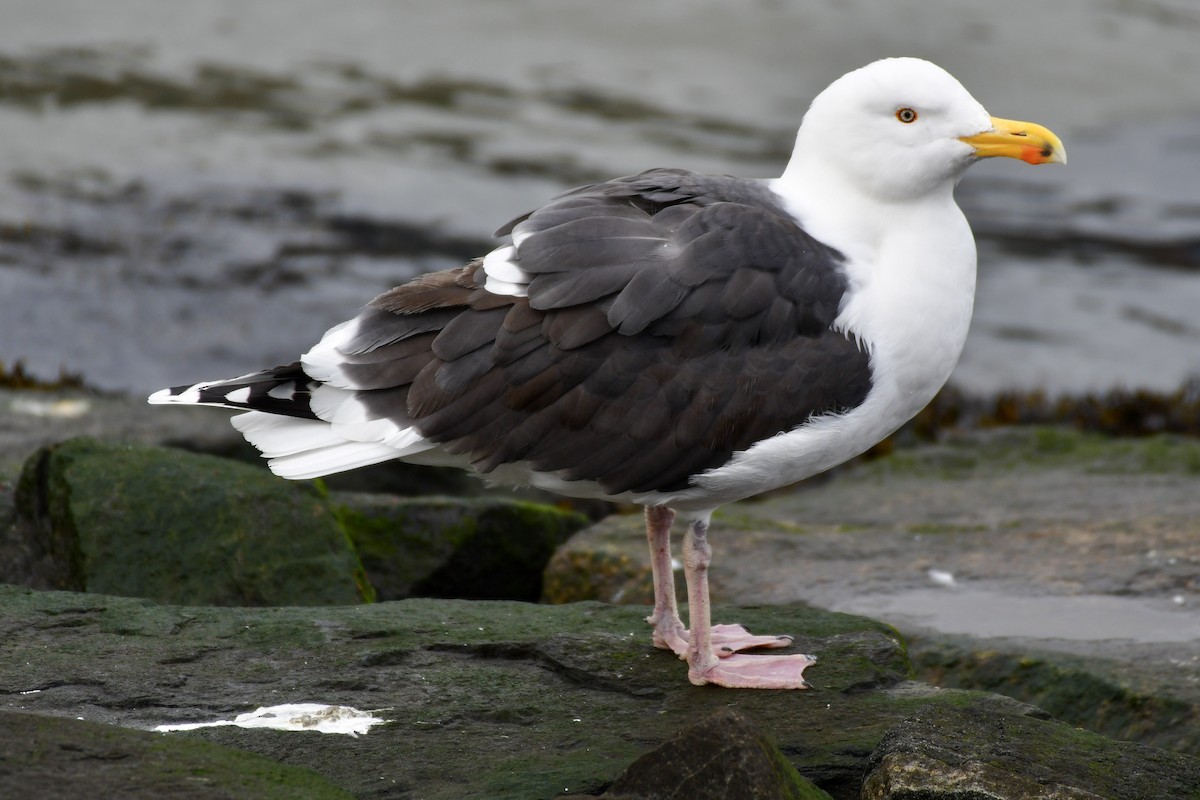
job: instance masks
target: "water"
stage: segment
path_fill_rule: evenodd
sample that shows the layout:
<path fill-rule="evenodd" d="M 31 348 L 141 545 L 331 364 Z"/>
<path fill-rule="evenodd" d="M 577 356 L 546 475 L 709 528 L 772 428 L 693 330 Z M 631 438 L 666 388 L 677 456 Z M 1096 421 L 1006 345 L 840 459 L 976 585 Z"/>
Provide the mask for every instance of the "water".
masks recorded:
<path fill-rule="evenodd" d="M 80 372 L 95 385 L 138 391 L 289 361 L 374 294 L 423 271 L 453 266 L 484 250 L 493 228 L 573 184 L 657 165 L 757 176 L 778 175 L 807 101 L 835 76 L 885 54 L 930 57 L 955 73 L 994 114 L 1043 122 L 1066 139 L 1071 163 L 1065 170 L 987 163 L 975 167 L 959 192 L 982 243 L 977 321 L 953 382 L 972 392 L 1038 386 L 1064 392 L 1121 385 L 1169 389 L 1200 370 L 1194 309 L 1200 299 L 1200 81 L 1200 10 L 1186 0 L 1039 3 L 1013 0 L 1003 7 L 936 2 L 789 4 L 777 0 L 735 3 L 658 0 L 635 4 L 564 4 L 547 0 L 334 3 L 267 0 L 162 5 L 155 0 L 16 2 L 0 2 L 0 361 L 23 359 L 34 373 Z"/>

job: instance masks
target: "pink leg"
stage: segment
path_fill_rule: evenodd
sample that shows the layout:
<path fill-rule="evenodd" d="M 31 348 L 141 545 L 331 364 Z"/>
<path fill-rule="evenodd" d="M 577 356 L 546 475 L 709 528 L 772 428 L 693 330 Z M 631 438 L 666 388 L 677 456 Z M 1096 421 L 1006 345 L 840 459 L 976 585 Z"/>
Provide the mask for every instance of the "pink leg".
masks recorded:
<path fill-rule="evenodd" d="M 711 548 L 707 541 L 708 520 L 702 519 L 691 523 L 684 541 L 684 559 L 689 601 L 690 639 L 687 658 L 689 665 L 689 680 L 696 685 L 709 683 L 732 688 L 748 688 L 801 689 L 809 687 L 803 678 L 803 670 L 815 662 L 813 657 L 801 654 L 773 656 L 729 654 L 724 658 L 719 658 L 714 646 L 707 572 L 711 562 Z"/>
<path fill-rule="evenodd" d="M 670 530 L 675 518 L 675 511 L 663 506 L 645 508 L 655 598 L 654 613 L 645 620 L 654 626 L 653 642 L 656 647 L 672 650 L 682 659 L 687 659 L 689 650 L 689 634 L 678 613 L 670 551 Z M 718 657 L 725 658 L 740 650 L 759 648 L 776 648 L 789 646 L 793 641 L 791 636 L 754 636 L 742 625 L 720 624 L 711 627 L 711 638 Z"/>
<path fill-rule="evenodd" d="M 655 601 L 653 614 L 645 620 L 654 626 L 653 642 L 656 647 L 672 650 L 682 657 L 686 654 L 688 633 L 679 616 L 676 598 L 670 551 L 670 531 L 676 512 L 664 506 L 646 506 L 645 513 L 650 551 Z"/>

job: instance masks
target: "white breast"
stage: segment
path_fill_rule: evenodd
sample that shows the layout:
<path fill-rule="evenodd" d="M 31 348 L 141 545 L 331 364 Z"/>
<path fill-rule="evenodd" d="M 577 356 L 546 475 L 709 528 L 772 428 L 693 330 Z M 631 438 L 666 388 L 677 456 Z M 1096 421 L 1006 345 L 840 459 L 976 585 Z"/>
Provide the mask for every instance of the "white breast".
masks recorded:
<path fill-rule="evenodd" d="M 815 475 L 866 451 L 920 411 L 944 385 L 959 357 L 968 329 L 973 305 L 976 259 L 974 241 L 963 215 L 949 195 L 902 208 L 881 209 L 871 235 L 839 240 L 840 232 L 813 220 L 821 215 L 803 218 L 806 228 L 846 254 L 851 288 L 834 327 L 862 344 L 871 354 L 872 388 L 861 405 L 842 415 L 825 415 L 738 453 L 729 463 L 699 476 L 696 488 L 667 501 L 676 509 L 707 509 Z"/>

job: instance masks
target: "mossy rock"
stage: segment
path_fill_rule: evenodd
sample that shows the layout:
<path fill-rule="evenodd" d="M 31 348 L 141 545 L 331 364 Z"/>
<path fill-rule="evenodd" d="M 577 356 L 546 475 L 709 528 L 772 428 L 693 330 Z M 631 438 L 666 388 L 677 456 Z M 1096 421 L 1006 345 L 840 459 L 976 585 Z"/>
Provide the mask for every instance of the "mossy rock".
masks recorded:
<path fill-rule="evenodd" d="M 1172 691 L 1147 679 L 1149 673 L 1143 673 L 1141 681 L 1133 679 L 1127 666 L 1096 656 L 1085 657 L 1049 651 L 1016 653 L 999 651 L 962 637 L 924 637 L 910 646 L 910 656 L 920 677 L 942 687 L 991 691 L 1037 705 L 1062 720 L 1119 740 L 1129 740 L 1200 757 L 1200 730 L 1197 726 L 1198 709 L 1194 698 L 1172 696 Z"/>
<path fill-rule="evenodd" d="M 579 603 L 563 605 L 426 599 L 326 608 L 186 608 L 130 599 L 0 587 L 0 629 L 7 633 L 0 655 L 0 707 L 149 729 L 161 723 L 210 722 L 269 703 L 322 702 L 370 710 L 387 721 L 358 738 L 311 732 L 209 727 L 169 734 L 244 749 L 286 764 L 308 767 L 355 796 L 522 799 L 604 794 L 633 761 L 677 737 L 681 730 L 723 709 L 735 710 L 775 745 L 794 769 L 836 800 L 858 800 L 876 748 L 898 727 L 908 731 L 902 741 L 879 754 L 893 764 L 925 740 L 948 750 L 943 762 L 953 765 L 977 751 L 1035 777 L 1051 771 L 1076 797 L 1191 797 L 1188 793 L 1113 794 L 1109 780 L 1114 770 L 1143 778 L 1149 790 L 1200 784 L 1200 760 L 1117 741 L 1048 720 L 1045 712 L 1001 696 L 932 687 L 911 681 L 903 645 L 889 627 L 866 619 L 801 607 L 722 607 L 719 621 L 743 623 L 756 632 L 797 634 L 791 651 L 816 653 L 819 660 L 806 673 L 813 689 L 788 693 L 690 686 L 683 662 L 651 645 L 645 607 Z M 943 737 L 941 721 L 970 730 Z M 971 742 L 965 753 L 954 740 Z"/>
<path fill-rule="evenodd" d="M 197 605 L 309 605 L 354 604 L 371 600 L 373 594 L 354 550 L 323 497 L 312 485 L 285 482 L 262 470 L 219 458 L 166 448 L 112 444 L 79 437 L 38 451 L 27 460 L 17 487 L 18 524 L 57 565 L 55 573 L 62 588 Z"/>
<path fill-rule="evenodd" d="M 602 793 L 630 763 L 692 722 L 722 708 L 733 708 L 756 722 L 800 772 L 840 800 L 861 777 L 863 761 L 889 726 L 932 700 L 927 689 L 903 691 L 909 666 L 892 630 L 871 620 L 806 608 L 724 608 L 721 621 L 742 622 L 755 631 L 797 634 L 793 651 L 818 653 L 820 660 L 806 674 L 814 688 L 806 692 L 755 692 L 691 686 L 679 658 L 651 646 L 646 607 L 582 603 L 554 606 L 516 602 L 422 599 L 326 608 L 194 608 L 162 606 L 144 600 L 0 588 L 0 629 L 14 632 L 0 652 L 0 706 L 142 727 L 219 719 L 269 703 L 327 702 L 374 710 L 388 722 L 355 739 L 331 734 L 211 727 L 169 734 L 245 749 L 288 764 L 308 766 L 356 796 L 482 797 L 519 799 Z"/>
<path fill-rule="evenodd" d="M 783 800 L 832 800 L 830 795 L 805 778 L 795 769 L 776 745 L 755 723 L 732 709 L 722 708 L 714 711 L 631 764 L 602 797 L 614 800 L 643 800 L 687 797 L 691 800 L 762 800 L 769 798 Z"/>
<path fill-rule="evenodd" d="M 588 522 L 585 516 L 542 504 L 494 498 L 398 498 L 390 495 L 336 494 L 333 498 L 337 516 L 356 547 L 380 601 L 416 596 L 455 597 L 471 599 L 507 599 L 536 601 L 542 593 L 542 573 L 554 550 Z"/>
<path fill-rule="evenodd" d="M 0 772 L 0 796 L 50 798 L 89 797 L 152 797 L 161 800 L 226 800 L 233 797 L 261 800 L 348 800 L 351 796 L 310 769 L 286 765 L 251 753 L 204 742 L 71 719 L 0 711 L 0 752 L 5 753 Z"/>
<path fill-rule="evenodd" d="M 969 703 L 962 707 L 929 705 L 888 731 L 872 755 L 860 800 L 1025 800 L 1029 798 L 1121 798 L 1125 800 L 1197 800 L 1200 796 L 1200 762 L 1185 756 L 1126 742 L 1115 742 L 1036 715 L 998 714 L 983 704 Z"/>
<path fill-rule="evenodd" d="M 645 524 L 641 515 L 613 515 L 590 526 L 585 534 L 559 548 L 546 565 L 542 601 L 556 604 L 591 600 L 627 604 L 650 604 L 654 603 L 652 579 L 645 536 Z M 675 575 L 677 596 L 687 597 L 680 573 Z"/>
<path fill-rule="evenodd" d="M 1138 438 L 1115 438 L 1105 434 L 1052 426 L 1018 426 L 965 432 L 944 437 L 936 444 L 904 449 L 868 463 L 862 471 L 862 476 L 900 475 L 934 477 L 951 480 L 982 475 L 994 475 L 1012 471 L 1071 469 L 1086 474 L 1163 474 L 1200 475 L 1200 443 L 1191 438 L 1169 434 L 1160 434 Z"/>

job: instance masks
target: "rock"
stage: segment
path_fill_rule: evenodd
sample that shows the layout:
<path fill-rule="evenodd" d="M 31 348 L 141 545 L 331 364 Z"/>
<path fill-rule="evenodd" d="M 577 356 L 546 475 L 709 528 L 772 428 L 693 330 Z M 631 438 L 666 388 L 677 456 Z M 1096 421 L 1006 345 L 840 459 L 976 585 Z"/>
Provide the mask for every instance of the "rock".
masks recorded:
<path fill-rule="evenodd" d="M 829 786 L 858 786 L 863 760 L 889 726 L 929 701 L 928 689 L 902 691 L 909 668 L 891 629 L 868 620 L 804 608 L 728 609 L 752 629 L 798 633 L 796 650 L 818 652 L 822 660 L 806 673 L 817 688 L 806 693 L 734 692 L 689 685 L 682 661 L 649 645 L 648 609 L 585 603 L 557 607 L 511 602 L 418 599 L 358 606 L 265 609 L 163 606 L 135 599 L 0 587 L 0 707 L 149 729 L 157 724 L 215 720 L 262 706 L 290 702 L 324 702 L 377 711 L 390 722 L 355 740 L 337 736 L 221 727 L 171 734 L 239 747 L 289 764 L 309 766 L 358 797 L 388 789 L 428 798 L 524 798 L 603 792 L 634 759 L 676 734 L 684 720 L 729 706 L 759 721 L 804 774 Z"/>
<path fill-rule="evenodd" d="M 1041 705 L 1068 722 L 1108 735 L 1200 755 L 1200 622 L 1194 610 L 1200 599 L 1200 470 L 1200 442 L 1170 436 L 1118 439 L 1060 429 L 1012 428 L 959 434 L 938 444 L 910 448 L 756 500 L 732 504 L 714 514 L 710 540 L 715 553 L 710 577 L 717 615 L 724 604 L 801 602 L 887 620 L 915 644 L 914 661 L 923 680 L 954 687 L 999 691 Z M 580 532 L 556 552 L 547 568 L 544 599 L 555 602 L 590 599 L 624 603 L 650 602 L 650 579 L 643 524 L 637 515 L 613 516 Z M 937 643 L 953 636 L 953 648 L 943 653 Z"/>
<path fill-rule="evenodd" d="M 227 605 L 298 605 L 360 603 L 378 589 L 385 600 L 419 595 L 535 601 L 541 596 L 544 565 L 556 548 L 588 521 L 584 516 L 537 503 L 492 497 L 404 499 L 387 495 L 336 493 L 331 503 L 313 484 L 285 482 L 265 471 L 235 461 L 167 448 L 109 444 L 82 438 L 43 448 L 26 461 L 14 503 L 12 490 L 0 482 L 0 579 L 42 588 L 65 588 L 145 597 L 166 602 Z M 358 566 L 360 551 L 368 571 Z"/>
<path fill-rule="evenodd" d="M 334 608 L 215 609 L 166 606 L 99 595 L 0 591 L 0 707 L 136 726 L 217 719 L 277 702 L 318 700 L 384 711 L 391 723 L 355 741 L 327 735 L 218 728 L 171 736 L 223 742 L 295 765 L 308 764 L 354 795 L 531 797 L 605 792 L 629 763 L 673 738 L 684 723 L 726 706 L 757 722 L 797 769 L 834 798 L 858 798 L 870 755 L 891 729 L 939 710 L 968 709 L 964 720 L 1026 720 L 978 728 L 984 742 L 1015 730 L 1025 738 L 1030 708 L 999 696 L 936 688 L 913 680 L 896 632 L 884 625 L 794 605 L 761 609 L 753 604 L 808 601 L 844 608 L 929 587 L 927 572 L 935 567 L 956 577 L 958 589 L 940 590 L 945 606 L 960 604 L 977 581 L 1019 596 L 1088 593 L 1159 601 L 1187 623 L 1200 576 L 1194 545 L 1200 511 L 1199 444 L 1179 439 L 1112 440 L 1057 430 L 1018 429 L 954 437 L 939 445 L 917 447 L 768 498 L 724 508 L 714 525 L 716 616 L 767 633 L 801 633 L 795 649 L 817 651 L 813 692 L 749 693 L 690 687 L 678 660 L 649 647 L 644 608 L 578 604 L 555 609 L 524 604 L 417 601 Z M 1068 649 L 1066 657 L 1037 649 L 1043 640 L 967 639 L 943 649 L 931 631 L 907 628 L 921 635 L 913 649 L 923 674 L 948 685 L 992 687 L 1043 703 L 1075 725 L 1189 751 L 1197 739 L 1195 643 L 1049 642 Z M 546 597 L 588 596 L 627 602 L 650 598 L 641 519 L 631 515 L 612 518 L 558 551 L 570 570 L 547 573 Z M 1195 764 L 1076 731 L 1053 741 L 1065 763 L 1118 764 L 1122 770 L 1148 770 L 1186 786 Z M 102 433 L 112 399 L 96 396 L 94 415 L 57 419 L 0 415 L 0 457 L 19 465 L 13 449 L 31 436 L 57 438 L 66 430 Z M 33 540 L 13 541 L 13 469 L 0 472 L 0 572 L 19 580 L 56 563 Z M 228 431 L 207 409 L 151 432 L 139 404 L 119 430 L 147 442 L 181 430 L 198 443 L 206 430 Z M 22 492 L 21 508 L 38 510 L 51 492 L 35 479 L 33 495 Z M 256 470 L 265 478 L 308 499 L 321 496 Z M 910 627 L 901 605 L 878 613 Z M 1113 787 L 1100 782 L 1071 796 L 1101 795 Z M 1036 749 L 1012 760 L 1037 761 Z"/>
<path fill-rule="evenodd" d="M 372 592 L 354 550 L 323 498 L 312 485 L 283 482 L 267 472 L 227 460 L 165 448 L 109 444 L 84 437 L 41 449 L 27 460 L 19 481 L 16 500 L 18 524 L 43 579 L 57 587 L 183 603 L 217 605 L 295 605 L 350 604 L 371 600 Z M 30 576 L 8 574 L 9 581 L 23 581 Z"/>
<path fill-rule="evenodd" d="M 542 573 L 554 550 L 588 522 L 582 515 L 539 504 L 498 498 L 431 498 L 407 499 L 385 495 L 340 493 L 332 496 L 337 517 L 355 545 L 380 601 L 419 596 L 536 601 L 542 595 Z"/>
<path fill-rule="evenodd" d="M 1200 797 L 1200 760 L 1127 742 L 1116 742 L 1052 721 L 1014 714 L 999 715 L 970 703 L 958 708 L 931 705 L 889 730 L 870 758 L 870 770 L 863 785 L 861 800 L 1091 800 L 1162 800 Z"/>
<path fill-rule="evenodd" d="M 605 793 L 604 797 L 643 800 L 667 800 L 686 797 L 690 800 L 831 800 L 829 795 L 801 776 L 772 742 L 741 714 L 729 709 L 718 709 L 687 728 L 629 766 Z"/>
<path fill-rule="evenodd" d="M 331 490 L 336 492 L 389 494 L 409 497 L 433 495 L 472 496 L 482 494 L 486 488 L 481 481 L 463 470 L 451 467 L 433 467 L 396 461 L 388 461 L 378 464 L 327 476 L 323 480 Z M 246 443 L 251 450 L 252 460 L 265 464 L 260 454 Z"/>
<path fill-rule="evenodd" d="M 924 636 L 909 642 L 908 653 L 920 678 L 940 686 L 998 692 L 1041 707 L 1057 718 L 1119 740 L 1128 740 L 1200 757 L 1200 692 L 1179 692 L 1180 666 L 1168 656 L 1158 656 L 1151 647 L 1138 648 L 1138 657 L 1149 663 L 1134 668 L 1115 659 L 1035 649 L 1026 644 L 981 641 L 965 637 Z"/>
<path fill-rule="evenodd" d="M 563 603 L 587 600 L 631 604 L 652 604 L 654 600 L 651 571 L 647 551 L 644 517 L 640 513 L 615 515 L 599 521 L 557 549 L 547 563 L 544 576 L 543 602 Z M 687 597 L 681 572 L 676 572 L 676 596 Z"/>
<path fill-rule="evenodd" d="M 910 680 L 903 645 L 890 628 L 870 620 L 803 607 L 723 607 L 720 622 L 740 621 L 755 631 L 797 634 L 794 650 L 817 653 L 819 661 L 806 672 L 815 688 L 802 692 L 735 691 L 689 685 L 682 661 L 650 646 L 645 607 L 580 603 L 558 606 L 511 602 L 420 599 L 342 607 L 236 608 L 163 606 L 145 600 L 0 587 L 0 709 L 73 717 L 146 729 L 158 724 L 215 721 L 268 704 L 318 702 L 370 710 L 389 721 L 356 739 L 331 734 L 217 727 L 170 734 L 235 747 L 291 765 L 310 767 L 336 786 L 358 797 L 388 796 L 522 798 L 604 793 L 634 760 L 672 739 L 687 722 L 729 708 L 755 722 L 799 772 L 836 800 L 857 800 L 872 753 L 893 727 L 941 709 L 967 709 L 961 720 L 979 720 L 976 742 L 1017 731 L 1001 743 L 1021 760 L 1045 759 L 1045 739 L 1033 738 L 1024 750 L 1021 724 L 1031 707 L 997 695 L 939 689 Z M 1125 745 L 1047 721 L 1055 733 L 1056 760 L 1082 765 L 1095 761 L 1157 771 L 1156 786 L 1194 779 L 1197 760 Z"/>
<path fill-rule="evenodd" d="M 348 800 L 351 796 L 309 769 L 283 764 L 242 751 L 203 742 L 77 720 L 0 711 L 0 796 L 37 798 L 41 800 L 72 800 L 83 797 L 106 798 L 155 798 L 159 800 L 227 800 L 234 797 L 261 800 Z"/>

